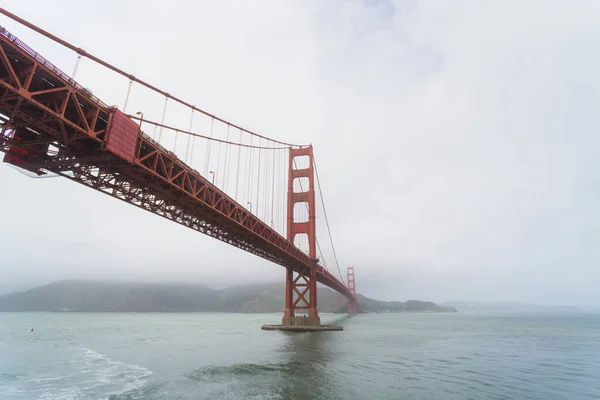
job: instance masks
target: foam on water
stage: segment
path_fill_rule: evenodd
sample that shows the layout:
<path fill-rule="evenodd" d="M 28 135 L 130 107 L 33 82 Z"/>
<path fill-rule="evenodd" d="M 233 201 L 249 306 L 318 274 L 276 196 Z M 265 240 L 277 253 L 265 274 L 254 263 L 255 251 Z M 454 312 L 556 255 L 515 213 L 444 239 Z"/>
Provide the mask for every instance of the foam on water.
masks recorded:
<path fill-rule="evenodd" d="M 4 393 L 5 399 L 37 398 L 41 400 L 72 400 L 95 399 L 106 399 L 108 393 L 119 395 L 126 393 L 133 393 L 144 385 L 153 372 L 148 369 L 134 364 L 129 364 L 114 360 L 99 352 L 89 348 L 78 346 L 74 350 L 71 346 L 69 353 L 71 357 L 68 361 L 71 370 L 71 374 L 63 374 L 55 376 L 46 376 L 53 371 L 42 371 L 42 377 L 21 379 L 15 384 L 0 386 L 0 393 Z M 35 374 L 36 366 L 32 366 Z"/>

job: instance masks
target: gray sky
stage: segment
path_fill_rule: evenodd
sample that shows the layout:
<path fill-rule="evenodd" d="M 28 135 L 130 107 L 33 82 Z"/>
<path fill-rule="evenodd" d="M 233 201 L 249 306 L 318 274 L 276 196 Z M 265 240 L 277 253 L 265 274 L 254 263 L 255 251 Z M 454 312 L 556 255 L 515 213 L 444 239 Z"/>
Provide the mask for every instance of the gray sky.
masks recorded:
<path fill-rule="evenodd" d="M 303 1 L 248 2 L 244 1 L 105 1 L 101 7 L 78 1 L 5 0 L 2 6 L 143 79 L 216 114 L 271 137 L 303 143 L 313 143 L 340 263 L 355 265 L 358 291 L 379 299 L 474 300 L 513 300 L 551 304 L 600 305 L 600 164 L 598 160 L 600 93 L 600 24 L 600 3 L 596 1 Z M 3 164 L 0 168 L 2 220 L 0 224 L 0 292 L 65 278 L 174 280 L 223 285 L 284 279 L 284 269 L 139 209 L 63 179 L 30 179 Z M 100 70 L 84 59 L 76 78 L 107 103 L 122 105 L 128 81 Z M 1 24 L 68 73 L 74 68 L 75 55 L 2 16 Z M 162 99 L 151 100 L 134 87 L 131 105 L 156 114 L 162 108 Z M 172 123 L 185 128 L 188 120 L 174 111 Z"/>

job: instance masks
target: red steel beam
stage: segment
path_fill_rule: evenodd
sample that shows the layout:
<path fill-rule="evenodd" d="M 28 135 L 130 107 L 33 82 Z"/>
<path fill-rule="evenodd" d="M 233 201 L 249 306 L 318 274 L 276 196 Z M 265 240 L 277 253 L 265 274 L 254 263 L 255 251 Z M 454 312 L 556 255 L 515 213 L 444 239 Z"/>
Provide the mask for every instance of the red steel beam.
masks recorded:
<path fill-rule="evenodd" d="M 201 109 L 196 106 L 166 92 L 138 78 L 131 74 L 124 71 L 94 55 L 89 53 L 84 50 L 49 32 L 26 20 L 12 13 L 5 9 L 0 7 L 0 13 L 10 18 L 32 30 L 58 43 L 67 48 L 74 51 L 78 54 L 91 60 L 129 79 L 134 82 L 138 83 L 170 99 L 218 121 L 237 129 L 239 129 L 251 135 L 286 146 L 302 147 L 302 145 L 297 145 L 272 139 L 246 129 Z"/>
<path fill-rule="evenodd" d="M 154 213 L 302 274 L 316 273 L 317 281 L 339 292 L 351 300 L 354 296 L 343 283 L 286 239 L 158 143 L 140 131 L 138 125 L 115 108 L 110 108 L 91 93 L 4 29 L 0 29 L 0 117 L 3 121 L 0 137 L 0 151 L 7 151 L 10 161 L 35 173 L 53 172 Z"/>

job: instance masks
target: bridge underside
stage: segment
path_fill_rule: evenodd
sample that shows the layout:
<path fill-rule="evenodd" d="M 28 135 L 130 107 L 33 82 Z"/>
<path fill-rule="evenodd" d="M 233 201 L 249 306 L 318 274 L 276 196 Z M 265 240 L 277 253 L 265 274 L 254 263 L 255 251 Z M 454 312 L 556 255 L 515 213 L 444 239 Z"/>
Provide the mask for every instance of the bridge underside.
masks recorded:
<path fill-rule="evenodd" d="M 224 193 L 162 146 L 140 131 L 138 125 L 114 108 L 109 107 L 7 31 L 0 27 L 0 119 L 2 123 L 0 138 L 0 150 L 6 153 L 4 160 L 36 175 L 54 173 L 124 201 L 278 264 L 304 275 L 315 274 L 317 281 L 339 292 L 351 300 L 354 296 L 343 283 L 286 239 Z"/>

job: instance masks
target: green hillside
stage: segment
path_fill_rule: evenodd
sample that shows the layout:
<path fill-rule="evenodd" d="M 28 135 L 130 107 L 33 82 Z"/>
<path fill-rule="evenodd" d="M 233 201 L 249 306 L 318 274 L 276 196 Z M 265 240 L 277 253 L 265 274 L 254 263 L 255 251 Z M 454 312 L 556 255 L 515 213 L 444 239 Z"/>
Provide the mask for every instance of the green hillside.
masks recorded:
<path fill-rule="evenodd" d="M 242 313 L 263 312 L 281 312 L 284 302 L 283 283 L 260 284 L 236 286 L 218 290 L 199 285 L 185 284 L 127 283 L 80 281 L 69 280 L 56 282 L 28 290 L 0 296 L 0 311 L 66 311 L 89 312 L 238 312 Z M 433 303 L 412 300 L 405 302 L 387 302 L 375 300 L 358 295 L 360 307 L 362 312 L 397 312 L 410 311 L 447 312 L 456 310 L 450 307 L 439 307 Z M 344 297 L 328 288 L 320 287 L 318 291 L 319 307 L 320 312 L 347 312 L 347 302 Z"/>

